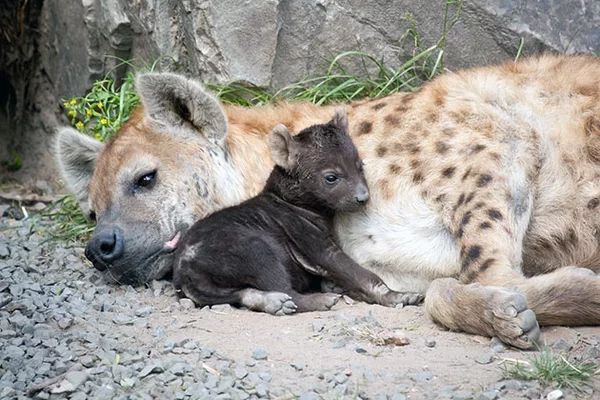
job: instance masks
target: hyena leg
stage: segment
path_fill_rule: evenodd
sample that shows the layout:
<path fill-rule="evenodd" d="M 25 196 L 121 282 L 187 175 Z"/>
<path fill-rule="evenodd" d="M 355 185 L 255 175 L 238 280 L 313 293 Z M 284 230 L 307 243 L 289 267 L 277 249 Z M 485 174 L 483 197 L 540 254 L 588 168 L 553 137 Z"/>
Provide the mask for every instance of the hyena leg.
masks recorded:
<path fill-rule="evenodd" d="M 192 300 L 197 306 L 202 307 L 207 305 L 228 304 L 239 306 L 243 306 L 255 311 L 264 312 L 275 315 L 286 315 L 296 312 L 296 306 L 289 295 L 285 293 L 274 291 L 267 292 L 255 289 L 249 289 L 222 288 L 214 285 L 208 276 L 200 272 L 196 271 L 191 275 L 188 273 L 184 274 L 177 270 L 175 270 L 173 282 L 176 290 L 179 294 Z"/>
<path fill-rule="evenodd" d="M 530 186 L 525 183 L 512 190 L 508 176 L 494 175 L 486 170 L 476 171 L 470 167 L 465 173 L 461 174 L 464 188 L 473 185 L 472 192 L 466 191 L 448 205 L 449 224 L 460 248 L 460 266 L 459 279 L 441 279 L 433 282 L 426 295 L 426 308 L 432 319 L 451 329 L 489 336 L 496 336 L 505 342 L 520 348 L 531 348 L 540 335 L 535 313 L 528 306 L 526 294 L 521 290 L 514 288 L 526 280 L 521 271 L 523 239 L 530 219 L 531 195 L 525 188 Z"/>

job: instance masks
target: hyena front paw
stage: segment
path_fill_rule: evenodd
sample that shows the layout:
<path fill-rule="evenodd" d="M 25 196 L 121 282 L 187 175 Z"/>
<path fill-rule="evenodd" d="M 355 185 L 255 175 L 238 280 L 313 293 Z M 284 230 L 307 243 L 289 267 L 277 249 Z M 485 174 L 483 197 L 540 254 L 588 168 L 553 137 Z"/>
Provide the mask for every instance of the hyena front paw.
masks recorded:
<path fill-rule="evenodd" d="M 534 312 L 528 308 L 527 302 L 525 296 L 521 293 L 515 290 L 510 290 L 498 288 L 494 288 L 494 292 L 492 296 L 490 307 L 492 315 L 492 324 L 497 337 L 504 342 L 520 349 L 530 349 L 535 347 L 540 335 L 540 329 Z"/>
<path fill-rule="evenodd" d="M 284 293 L 278 292 L 271 292 L 264 295 L 265 304 L 264 311 L 270 314 L 279 316 L 292 314 L 296 312 L 297 307 L 290 296 Z"/>
<path fill-rule="evenodd" d="M 394 291 L 390 291 L 381 298 L 380 304 L 384 306 L 391 307 L 414 305 L 420 304 L 424 300 L 424 295 L 420 293 L 415 293 L 409 292 L 403 293 Z"/>

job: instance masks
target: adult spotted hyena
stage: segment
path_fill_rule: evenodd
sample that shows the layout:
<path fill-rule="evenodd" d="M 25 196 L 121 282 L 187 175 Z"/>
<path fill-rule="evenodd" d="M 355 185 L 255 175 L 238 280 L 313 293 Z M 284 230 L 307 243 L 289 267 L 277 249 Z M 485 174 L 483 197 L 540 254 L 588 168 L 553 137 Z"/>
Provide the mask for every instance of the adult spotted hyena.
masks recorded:
<path fill-rule="evenodd" d="M 445 75 L 429 83 L 417 92 L 346 104 L 351 134 L 365 163 L 365 172 L 371 191 L 371 201 L 364 211 L 336 217 L 335 229 L 344 250 L 362 265 L 378 274 L 392 289 L 426 292 L 426 308 L 433 319 L 451 329 L 498 337 L 510 344 L 527 349 L 539 335 L 539 324 L 582 325 L 600 323 L 600 279 L 595 274 L 600 268 L 600 60 L 589 57 L 546 56 L 519 62 Z M 167 272 L 180 235 L 198 218 L 258 194 L 273 165 L 267 150 L 267 133 L 280 122 L 295 132 L 328 120 L 334 108 L 289 102 L 272 107 L 247 109 L 221 105 L 194 81 L 174 74 L 147 74 L 139 76 L 136 84 L 143 103 L 115 139 L 103 145 L 66 127 L 59 131 L 57 145 L 59 162 L 68 185 L 97 217 L 98 226 L 85 251 L 98 269 L 105 269 L 120 283 L 140 284 Z"/>

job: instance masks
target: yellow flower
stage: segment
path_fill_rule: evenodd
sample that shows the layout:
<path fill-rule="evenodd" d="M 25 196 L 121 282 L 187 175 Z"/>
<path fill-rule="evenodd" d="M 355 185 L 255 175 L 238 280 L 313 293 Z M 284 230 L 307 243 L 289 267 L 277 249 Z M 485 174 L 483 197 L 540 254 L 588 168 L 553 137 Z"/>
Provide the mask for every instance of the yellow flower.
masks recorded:
<path fill-rule="evenodd" d="M 101 136 L 98 132 L 97 134 L 96 132 L 95 137 L 97 140 L 101 140 Z"/>
<path fill-rule="evenodd" d="M 69 105 L 69 103 L 68 102 L 64 102 L 63 105 L 66 109 Z"/>
<path fill-rule="evenodd" d="M 91 109 L 87 109 L 86 111 L 86 115 L 88 118 L 92 116 L 92 112 Z"/>
<path fill-rule="evenodd" d="M 76 112 L 75 110 L 70 110 L 68 113 L 69 116 L 71 116 L 75 117 L 77 113 Z"/>
<path fill-rule="evenodd" d="M 103 103 L 98 103 L 97 105 L 99 109 L 102 109 L 103 107 Z"/>
<path fill-rule="evenodd" d="M 75 99 L 72 99 L 70 102 L 71 105 L 76 105 L 77 103 Z"/>
<path fill-rule="evenodd" d="M 108 121 L 107 120 L 103 118 L 104 119 L 100 119 L 102 120 L 100 121 L 102 125 L 107 125 Z"/>
<path fill-rule="evenodd" d="M 77 129 L 81 130 L 83 128 L 83 124 L 80 120 L 76 125 Z"/>

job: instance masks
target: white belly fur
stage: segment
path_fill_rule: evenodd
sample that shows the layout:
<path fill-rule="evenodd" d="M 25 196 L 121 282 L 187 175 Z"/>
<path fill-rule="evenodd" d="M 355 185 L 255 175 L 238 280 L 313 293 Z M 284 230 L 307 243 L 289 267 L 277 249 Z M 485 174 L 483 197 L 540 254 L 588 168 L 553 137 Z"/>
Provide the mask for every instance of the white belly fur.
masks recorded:
<path fill-rule="evenodd" d="M 362 266 L 378 274 L 390 288 L 399 291 L 412 291 L 424 293 L 432 280 L 444 277 L 456 277 L 459 272 L 459 249 L 453 236 L 442 224 L 437 213 L 428 207 L 420 196 L 409 188 L 392 200 L 384 200 L 375 193 L 365 211 L 336 216 L 335 227 L 337 238 L 344 251 Z"/>

